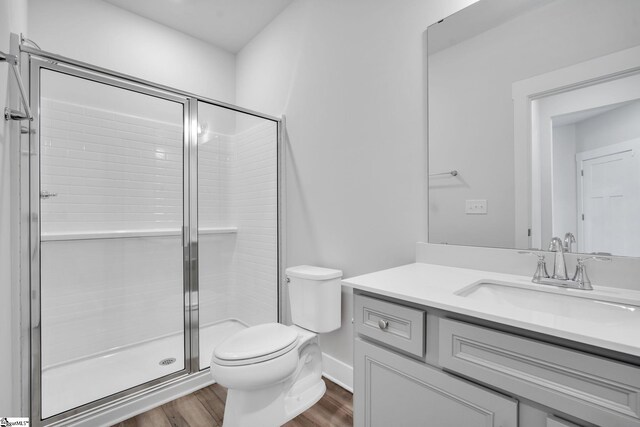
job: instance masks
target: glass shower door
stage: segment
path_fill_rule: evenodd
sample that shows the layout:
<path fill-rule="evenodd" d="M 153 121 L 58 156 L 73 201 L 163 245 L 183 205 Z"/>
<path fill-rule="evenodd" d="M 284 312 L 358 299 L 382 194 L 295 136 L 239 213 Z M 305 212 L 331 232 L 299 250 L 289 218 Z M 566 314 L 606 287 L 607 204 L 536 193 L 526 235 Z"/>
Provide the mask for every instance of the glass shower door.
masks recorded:
<path fill-rule="evenodd" d="M 40 263 L 40 398 L 41 416 L 45 419 L 150 382 L 186 372 L 188 336 L 185 332 L 186 308 L 189 300 L 185 288 L 186 281 L 183 230 L 188 224 L 185 220 L 185 174 L 184 170 L 186 99 L 128 84 L 97 75 L 73 71 L 51 64 L 39 69 Z"/>
<path fill-rule="evenodd" d="M 249 326 L 278 320 L 278 121 L 204 102 L 198 102 L 197 157 L 197 190 L 198 206 L 197 215 L 199 318 L 199 369 L 208 369 L 215 346 L 230 335 Z"/>

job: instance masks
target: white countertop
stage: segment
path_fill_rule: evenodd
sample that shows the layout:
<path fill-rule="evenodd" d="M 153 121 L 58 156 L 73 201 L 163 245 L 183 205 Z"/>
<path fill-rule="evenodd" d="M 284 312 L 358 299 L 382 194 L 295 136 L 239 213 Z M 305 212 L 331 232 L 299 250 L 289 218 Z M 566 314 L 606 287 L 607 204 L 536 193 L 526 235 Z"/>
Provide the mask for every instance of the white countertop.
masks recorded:
<path fill-rule="evenodd" d="M 470 316 L 599 347 L 640 357 L 640 291 L 594 286 L 594 291 L 588 291 L 533 284 L 530 277 L 420 263 L 415 263 L 399 267 L 346 279 L 341 282 L 345 286 L 418 304 Z M 482 280 L 513 283 L 519 286 L 554 293 L 583 297 L 598 298 L 619 301 L 633 306 L 627 310 L 638 311 L 638 316 L 632 315 L 625 322 L 607 323 L 598 318 L 574 319 L 564 311 L 560 313 L 556 310 L 527 310 L 502 303 L 498 300 L 479 302 L 453 293 Z"/>

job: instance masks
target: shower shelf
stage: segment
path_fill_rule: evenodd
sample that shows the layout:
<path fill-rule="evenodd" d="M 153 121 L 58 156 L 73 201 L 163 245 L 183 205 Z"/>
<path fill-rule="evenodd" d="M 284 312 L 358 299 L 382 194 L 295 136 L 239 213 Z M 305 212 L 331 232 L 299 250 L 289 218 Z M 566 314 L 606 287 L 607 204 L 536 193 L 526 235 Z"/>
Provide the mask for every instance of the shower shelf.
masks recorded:
<path fill-rule="evenodd" d="M 151 229 L 145 230 L 141 229 L 139 230 L 125 230 L 103 231 L 44 232 L 41 235 L 41 241 L 60 241 L 83 240 L 114 239 L 129 238 L 181 236 L 181 229 Z M 200 227 L 198 235 L 227 234 L 237 233 L 238 227 Z"/>

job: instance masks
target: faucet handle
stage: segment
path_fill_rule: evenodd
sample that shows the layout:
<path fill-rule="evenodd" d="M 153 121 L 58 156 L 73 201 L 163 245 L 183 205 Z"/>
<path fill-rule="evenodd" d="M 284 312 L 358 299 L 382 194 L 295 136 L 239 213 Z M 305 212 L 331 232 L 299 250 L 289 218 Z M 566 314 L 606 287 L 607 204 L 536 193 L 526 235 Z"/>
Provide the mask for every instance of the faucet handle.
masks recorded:
<path fill-rule="evenodd" d="M 537 256 L 538 258 L 537 266 L 532 281 L 537 283 L 541 279 L 546 278 L 550 278 L 546 266 L 546 261 L 545 254 L 543 253 L 531 251 L 518 251 L 518 254 L 527 254 Z"/>
<path fill-rule="evenodd" d="M 586 261 L 593 260 L 604 262 L 609 262 L 612 260 L 611 257 L 594 255 L 595 256 L 582 257 L 578 257 L 577 260 L 578 265 L 583 266 Z"/>
<path fill-rule="evenodd" d="M 577 261 L 576 272 L 572 280 L 578 283 L 580 289 L 587 290 L 593 290 L 590 279 L 588 277 L 586 270 L 585 262 L 591 260 L 607 262 L 611 261 L 611 257 L 597 256 L 591 256 L 587 257 L 578 257 Z"/>
<path fill-rule="evenodd" d="M 535 256 L 537 256 L 539 261 L 544 261 L 545 259 L 545 254 L 541 252 L 531 251 L 526 251 L 522 250 L 517 252 L 519 254 L 527 254 Z"/>

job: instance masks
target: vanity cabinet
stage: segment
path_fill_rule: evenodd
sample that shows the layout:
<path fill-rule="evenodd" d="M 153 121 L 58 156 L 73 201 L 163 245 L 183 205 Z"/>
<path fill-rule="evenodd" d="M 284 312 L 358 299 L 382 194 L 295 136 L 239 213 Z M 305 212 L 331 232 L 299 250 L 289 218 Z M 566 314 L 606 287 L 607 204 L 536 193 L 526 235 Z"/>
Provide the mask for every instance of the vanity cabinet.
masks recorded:
<path fill-rule="evenodd" d="M 354 347 L 354 425 L 359 427 L 390 426 L 434 426 L 441 427 L 452 426 L 517 427 L 518 401 L 447 373 L 437 368 L 424 363 L 426 336 L 426 314 L 424 310 L 360 294 L 355 297 L 355 331 L 357 335 Z"/>
<path fill-rule="evenodd" d="M 444 311 L 388 299 L 356 290 L 354 301 L 354 425 L 358 427 L 371 426 L 416 426 L 453 427 L 461 426 L 542 427 L 640 427 L 640 367 L 563 346 L 562 340 L 552 343 L 475 324 L 469 319 Z"/>
<path fill-rule="evenodd" d="M 441 427 L 450 426 L 517 427 L 517 401 L 458 378 L 434 368 L 360 339 L 356 339 L 354 349 L 355 364 L 354 425 L 375 427 L 402 426 L 434 426 Z"/>

